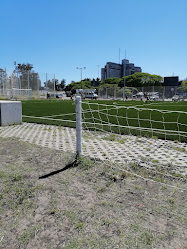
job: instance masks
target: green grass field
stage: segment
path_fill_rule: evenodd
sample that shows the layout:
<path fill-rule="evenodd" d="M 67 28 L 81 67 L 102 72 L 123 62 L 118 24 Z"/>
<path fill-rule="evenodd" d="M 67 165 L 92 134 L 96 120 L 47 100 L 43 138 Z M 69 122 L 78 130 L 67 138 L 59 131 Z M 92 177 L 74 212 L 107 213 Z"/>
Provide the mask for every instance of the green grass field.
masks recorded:
<path fill-rule="evenodd" d="M 129 134 L 153 137 L 153 136 L 165 139 L 169 139 L 182 141 L 186 141 L 187 123 L 187 102 L 155 102 L 147 104 L 140 101 L 129 101 L 125 102 L 121 101 L 108 100 L 98 101 L 83 101 L 82 107 L 84 111 L 83 120 L 86 121 L 86 127 L 90 129 L 104 130 L 106 131 L 123 134 Z M 23 111 L 23 121 L 66 126 L 71 127 L 75 127 L 75 102 L 70 100 L 34 100 L 32 101 L 22 101 Z M 26 117 L 24 116 L 44 117 L 46 119 Z M 145 129 L 139 129 L 140 127 Z"/>

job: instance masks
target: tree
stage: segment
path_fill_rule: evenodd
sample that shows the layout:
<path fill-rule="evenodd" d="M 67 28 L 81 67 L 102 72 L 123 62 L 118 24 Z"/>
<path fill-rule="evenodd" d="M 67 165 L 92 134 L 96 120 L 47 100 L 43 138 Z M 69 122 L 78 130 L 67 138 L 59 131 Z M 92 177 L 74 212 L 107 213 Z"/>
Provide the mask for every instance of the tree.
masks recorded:
<path fill-rule="evenodd" d="M 107 84 L 116 85 L 122 87 L 122 84 L 124 84 L 124 82 L 123 78 L 119 78 L 116 77 L 112 78 L 108 78 L 101 82 L 101 86 Z"/>
<path fill-rule="evenodd" d="M 46 82 L 44 82 L 45 89 L 46 87 L 49 88 L 50 89 L 54 89 L 54 80 L 48 80 L 47 82 L 47 87 L 46 85 Z"/>
<path fill-rule="evenodd" d="M 81 81 L 91 81 L 91 79 L 90 78 L 86 78 Z"/>
<path fill-rule="evenodd" d="M 187 92 L 187 80 L 183 80 L 185 81 L 182 81 L 181 85 L 178 89 L 184 92 Z"/>
<path fill-rule="evenodd" d="M 161 76 L 157 75 L 152 75 L 147 73 L 143 73 L 139 72 L 125 77 L 126 82 L 126 86 L 133 87 L 137 87 L 154 86 L 161 86 L 162 81 L 163 83 L 163 78 Z M 123 84 L 125 83 L 120 82 L 123 83 L 118 86 L 124 87 L 123 86 Z"/>
<path fill-rule="evenodd" d="M 73 95 L 74 94 L 76 93 L 76 89 L 91 89 L 92 87 L 91 82 L 89 81 L 81 81 L 79 82 L 73 82 L 69 84 L 65 87 L 65 91 L 71 91 Z"/>
<path fill-rule="evenodd" d="M 62 79 L 60 85 L 61 89 L 64 90 L 65 89 L 65 85 L 66 81 L 65 79 Z"/>
<path fill-rule="evenodd" d="M 34 66 L 28 63 L 26 64 L 22 63 L 24 64 L 17 64 L 18 66 L 18 71 L 22 72 L 23 71 L 30 71 L 33 67 Z"/>
<path fill-rule="evenodd" d="M 31 88 L 33 90 L 37 90 L 38 86 L 38 74 L 33 70 L 33 65 L 32 65 L 29 63 L 25 64 L 25 63 L 22 64 L 18 63 L 17 66 L 17 71 L 14 70 L 14 74 L 17 73 L 18 73 L 20 80 L 20 88 L 24 88 L 27 89 L 28 87 L 28 76 L 29 78 L 29 88 Z"/>

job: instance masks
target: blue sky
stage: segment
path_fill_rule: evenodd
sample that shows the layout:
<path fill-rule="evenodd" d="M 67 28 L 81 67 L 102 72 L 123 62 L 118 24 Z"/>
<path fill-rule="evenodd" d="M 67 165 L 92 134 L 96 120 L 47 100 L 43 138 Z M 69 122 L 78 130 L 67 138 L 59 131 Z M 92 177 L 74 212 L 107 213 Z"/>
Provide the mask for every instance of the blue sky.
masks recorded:
<path fill-rule="evenodd" d="M 96 78 L 98 75 L 98 68 L 104 67 L 105 63 L 109 61 L 119 63 L 119 47 L 121 52 L 120 57 L 124 60 L 126 51 L 126 58 L 136 65 L 142 67 L 142 71 L 163 76 L 168 76 L 177 75 L 181 79 L 187 78 L 187 0 L 114 0 L 34 0 L 30 1 L 20 0 L 0 0 L 0 24 L 1 28 L 0 43 L 0 68 L 5 68 L 9 71 L 14 68 L 14 60 L 18 63 L 32 63 L 35 71 L 40 73 L 43 80 L 46 72 L 51 78 L 55 74 L 56 78 L 60 79 L 65 78 L 67 84 L 73 80 L 80 81 L 80 71 L 75 67 L 87 67 L 83 72 L 83 78 Z"/>

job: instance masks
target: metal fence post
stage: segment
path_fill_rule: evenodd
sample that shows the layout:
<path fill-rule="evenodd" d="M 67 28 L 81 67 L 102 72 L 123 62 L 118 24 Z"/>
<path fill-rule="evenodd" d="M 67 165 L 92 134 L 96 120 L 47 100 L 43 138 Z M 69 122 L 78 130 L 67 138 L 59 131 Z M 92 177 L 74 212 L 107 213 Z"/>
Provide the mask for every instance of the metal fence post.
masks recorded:
<path fill-rule="evenodd" d="M 55 73 L 54 76 L 54 99 L 56 97 L 55 94 Z"/>
<path fill-rule="evenodd" d="M 101 98 L 101 91 L 99 87 L 98 92 L 98 98 Z"/>
<path fill-rule="evenodd" d="M 82 97 L 78 96 L 76 98 L 76 149 L 77 157 L 80 157 L 81 156 L 82 144 L 81 140 L 82 136 L 82 119 L 81 102 L 81 98 Z"/>
<path fill-rule="evenodd" d="M 38 96 L 38 100 L 39 98 L 39 76 L 37 72 L 37 86 Z"/>
<path fill-rule="evenodd" d="M 2 72 L 2 77 L 3 89 L 3 97 L 4 95 L 4 72 Z"/>
<path fill-rule="evenodd" d="M 5 69 L 5 75 L 6 79 L 5 77 L 6 83 L 6 98 L 8 96 L 7 93 L 7 78 L 6 67 Z"/>

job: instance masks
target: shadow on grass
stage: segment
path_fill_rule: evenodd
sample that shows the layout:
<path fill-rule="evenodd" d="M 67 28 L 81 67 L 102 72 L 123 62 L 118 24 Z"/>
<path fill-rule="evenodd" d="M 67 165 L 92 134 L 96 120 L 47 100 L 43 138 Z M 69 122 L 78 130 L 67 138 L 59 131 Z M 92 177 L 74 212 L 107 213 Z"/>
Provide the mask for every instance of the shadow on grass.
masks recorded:
<path fill-rule="evenodd" d="M 67 165 L 63 168 L 55 171 L 53 171 L 45 175 L 39 177 L 39 179 L 44 179 L 57 174 L 71 168 L 78 166 L 78 161 L 76 158 L 75 160 Z"/>

